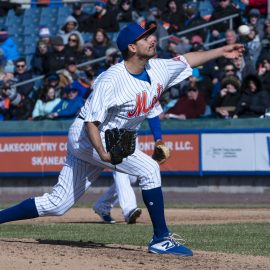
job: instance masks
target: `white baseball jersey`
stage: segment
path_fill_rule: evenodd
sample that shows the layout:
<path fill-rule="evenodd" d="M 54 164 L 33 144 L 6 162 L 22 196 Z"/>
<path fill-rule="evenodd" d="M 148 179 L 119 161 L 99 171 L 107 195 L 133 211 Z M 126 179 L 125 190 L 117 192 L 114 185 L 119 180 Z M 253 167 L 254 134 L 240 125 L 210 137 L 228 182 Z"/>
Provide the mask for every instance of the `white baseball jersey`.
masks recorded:
<path fill-rule="evenodd" d="M 126 69 L 123 61 L 113 66 L 103 73 L 95 80 L 93 93 L 87 100 L 78 117 L 69 129 L 66 161 L 58 179 L 58 183 L 54 187 L 52 193 L 35 198 L 36 207 L 40 216 L 47 215 L 61 215 L 67 211 L 84 193 L 91 183 L 97 179 L 103 168 L 108 167 L 117 171 L 136 176 L 142 189 L 151 189 L 161 186 L 161 180 L 159 166 L 157 162 L 137 148 L 134 153 L 123 160 L 123 162 L 115 166 L 101 160 L 98 154 L 91 144 L 83 122 L 100 122 L 99 128 L 101 137 L 105 147 L 104 136 L 105 130 L 115 128 L 124 128 L 137 129 L 142 121 L 150 114 L 162 93 L 168 88 L 180 82 L 192 74 L 192 70 L 186 60 L 183 56 L 179 56 L 172 59 L 151 59 L 146 65 L 146 70 L 150 78 L 150 83 L 134 78 Z"/>

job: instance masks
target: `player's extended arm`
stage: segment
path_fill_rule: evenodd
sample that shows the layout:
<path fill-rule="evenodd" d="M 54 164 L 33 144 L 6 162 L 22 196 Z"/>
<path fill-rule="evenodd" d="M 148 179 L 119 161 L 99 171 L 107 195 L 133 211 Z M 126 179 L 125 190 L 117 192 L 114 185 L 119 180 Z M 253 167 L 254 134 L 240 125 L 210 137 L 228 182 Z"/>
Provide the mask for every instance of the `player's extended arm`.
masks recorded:
<path fill-rule="evenodd" d="M 87 122 L 86 124 L 88 136 L 90 141 L 102 160 L 106 162 L 111 162 L 111 158 L 109 153 L 106 152 L 103 146 L 100 135 L 100 132 L 98 128 L 99 123 L 97 122 Z"/>
<path fill-rule="evenodd" d="M 191 52 L 184 54 L 184 56 L 191 67 L 196 67 L 209 61 L 223 56 L 224 57 L 230 59 L 234 59 L 238 58 L 242 56 L 244 51 L 244 45 L 242 44 L 235 44 L 231 45 L 227 45 L 219 48 L 206 51 L 192 52 Z"/>

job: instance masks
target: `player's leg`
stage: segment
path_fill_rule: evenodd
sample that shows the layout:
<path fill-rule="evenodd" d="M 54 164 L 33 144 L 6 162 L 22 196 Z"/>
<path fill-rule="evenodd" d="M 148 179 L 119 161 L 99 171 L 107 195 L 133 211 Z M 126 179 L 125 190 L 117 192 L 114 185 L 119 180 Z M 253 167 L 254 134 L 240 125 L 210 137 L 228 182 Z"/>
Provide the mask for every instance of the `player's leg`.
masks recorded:
<path fill-rule="evenodd" d="M 86 162 L 79 160 L 73 156 L 68 154 L 65 164 L 62 169 L 57 182 L 51 193 L 46 193 L 42 196 L 25 200 L 19 204 L 1 211 L 0 212 L 0 223 L 3 223 L 18 220 L 34 218 L 41 216 L 56 215 L 63 215 L 81 196 L 85 191 L 98 176 L 102 170 L 102 168 L 96 167 Z"/>
<path fill-rule="evenodd" d="M 105 192 L 98 198 L 93 207 L 94 211 L 98 214 L 104 223 L 112 224 L 116 223 L 114 219 L 111 216 L 111 211 L 114 206 L 118 203 L 118 196 L 116 191 L 116 187 L 115 183 L 113 183 L 106 192 Z"/>
<path fill-rule="evenodd" d="M 142 194 L 144 202 L 147 208 L 153 225 L 154 233 L 153 238 L 149 244 L 149 251 L 155 253 L 169 253 L 178 255 L 183 256 L 190 256 L 193 254 L 192 251 L 179 243 L 177 241 L 169 230 L 166 224 L 164 212 L 164 208 L 163 195 L 161 188 L 161 182 L 160 169 L 158 163 L 152 159 L 152 158 L 141 151 L 136 149 L 135 153 L 127 158 L 120 164 L 116 166 L 116 170 L 133 175 L 138 176 L 139 184 L 142 189 Z"/>
<path fill-rule="evenodd" d="M 119 204 L 122 210 L 125 220 L 128 224 L 132 224 L 136 223 L 136 219 L 140 216 L 142 211 L 141 209 L 137 207 L 137 203 L 135 194 L 131 184 L 132 183 L 136 182 L 137 178 L 136 176 L 133 176 L 125 174 L 120 172 L 114 171 L 113 174 L 114 179 L 116 187 L 117 195 L 118 193 Z"/>

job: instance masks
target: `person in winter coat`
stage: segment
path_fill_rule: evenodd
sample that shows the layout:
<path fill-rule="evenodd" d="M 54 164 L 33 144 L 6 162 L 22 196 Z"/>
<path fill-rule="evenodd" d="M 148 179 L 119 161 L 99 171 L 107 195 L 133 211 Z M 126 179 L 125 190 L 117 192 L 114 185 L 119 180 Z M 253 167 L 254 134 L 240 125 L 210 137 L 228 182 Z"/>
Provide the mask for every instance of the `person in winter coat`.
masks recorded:
<path fill-rule="evenodd" d="M 40 40 L 37 45 L 36 51 L 32 58 L 31 63 L 32 70 L 35 75 L 39 75 L 44 74 L 44 67 L 43 69 L 45 59 L 48 55 L 49 53 L 49 49 L 47 45 L 47 44 Z"/>
<path fill-rule="evenodd" d="M 62 98 L 61 100 L 56 106 L 53 110 L 51 114 L 48 115 L 48 118 L 53 119 L 68 119 L 75 118 L 79 112 L 84 103 L 84 101 L 82 97 L 78 96 L 78 89 L 74 88 L 67 87 L 65 91 L 66 93 L 66 97 Z"/>
<path fill-rule="evenodd" d="M 76 59 L 77 64 L 78 63 L 82 63 L 83 62 L 84 52 L 83 53 L 84 46 L 81 42 L 79 35 L 76 33 L 71 33 L 68 39 L 68 43 L 69 44 L 65 45 L 66 52 L 68 56 L 69 59 Z"/>
<path fill-rule="evenodd" d="M 13 39 L 10 37 L 9 36 L 7 31 L 0 31 L 0 56 L 1 64 L 3 64 L 8 61 L 11 60 L 15 61 L 20 55 L 18 51 L 17 46 Z"/>
<path fill-rule="evenodd" d="M 118 32 L 119 28 L 119 26 L 116 19 L 116 13 L 108 10 L 107 7 L 107 1 L 103 0 L 98 0 L 100 1 L 95 1 L 95 13 L 89 16 L 85 29 L 86 32 L 95 32 L 98 28 L 102 28 L 103 29 L 107 32 Z"/>
<path fill-rule="evenodd" d="M 210 21 L 215 21 L 215 20 L 235 14 L 239 14 L 240 13 L 239 9 L 238 9 L 232 5 L 231 0 L 223 0 L 218 2 L 218 5 L 213 12 Z M 211 29 L 211 35 L 210 40 L 215 40 L 224 37 L 225 32 L 230 28 L 229 25 L 229 20 L 226 20 L 214 25 L 210 27 Z M 236 28 L 240 25 L 240 21 L 238 16 L 234 21 L 234 27 Z"/>
<path fill-rule="evenodd" d="M 204 98 L 204 94 L 198 90 L 198 89 L 195 84 L 190 83 L 190 84 L 186 89 L 185 94 L 179 98 L 175 105 L 167 111 L 165 115 L 161 115 L 161 118 L 163 118 L 167 119 L 172 118 L 182 120 L 198 118 L 204 114 L 206 107 L 206 102 Z"/>
<path fill-rule="evenodd" d="M 33 112 L 32 113 L 32 119 L 35 120 L 39 120 L 46 119 L 48 114 L 50 114 L 53 110 L 55 106 L 59 103 L 61 99 L 55 97 L 55 89 L 51 86 L 45 86 L 42 91 L 39 99 L 36 101 Z"/>
<path fill-rule="evenodd" d="M 218 96 L 217 96 L 213 102 L 212 109 L 213 113 L 214 111 L 218 117 L 223 118 L 231 118 L 235 113 L 236 107 L 238 103 L 241 96 L 240 90 L 241 84 L 239 80 L 236 76 L 231 75 L 224 78 L 221 82 L 221 89 Z"/>
<path fill-rule="evenodd" d="M 58 33 L 58 35 L 62 37 L 65 45 L 68 43 L 68 39 L 71 34 L 75 33 L 79 36 L 80 40 L 80 42 L 83 46 L 84 42 L 83 38 L 81 34 L 78 30 L 78 23 L 76 19 L 72 16 L 71 15 L 67 17 L 64 24 L 61 28 Z"/>
<path fill-rule="evenodd" d="M 236 118 L 244 118 L 259 117 L 265 114 L 266 110 L 266 109 L 270 107 L 270 97 L 269 93 L 262 88 L 262 85 L 260 80 L 258 76 L 256 75 L 250 75 L 246 76 L 242 83 L 242 93 L 239 101 L 237 105 L 235 113 L 233 117 Z"/>
<path fill-rule="evenodd" d="M 52 37 L 52 43 L 53 51 L 50 53 L 48 55 L 44 60 L 43 65 L 43 69 L 46 74 L 49 73 L 55 72 L 59 70 L 64 68 L 69 57 L 66 51 L 62 36 L 54 36 L 56 37 Z"/>

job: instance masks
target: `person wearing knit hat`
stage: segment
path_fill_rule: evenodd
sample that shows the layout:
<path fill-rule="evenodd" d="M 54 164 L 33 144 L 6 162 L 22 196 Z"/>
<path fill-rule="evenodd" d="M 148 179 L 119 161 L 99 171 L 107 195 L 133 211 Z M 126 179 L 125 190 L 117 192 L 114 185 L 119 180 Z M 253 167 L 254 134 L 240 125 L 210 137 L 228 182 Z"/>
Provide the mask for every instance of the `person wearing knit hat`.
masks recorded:
<path fill-rule="evenodd" d="M 4 73 L 12 73 L 12 75 L 15 71 L 15 66 L 13 62 L 12 61 L 8 61 L 5 66 L 4 69 Z"/>
<path fill-rule="evenodd" d="M 216 114 L 218 117 L 225 118 L 232 118 L 235 113 L 236 107 L 240 99 L 241 95 L 240 90 L 241 84 L 238 78 L 234 76 L 226 76 L 221 82 L 221 89 L 219 94 L 216 98 L 213 103 L 212 109 Z"/>
<path fill-rule="evenodd" d="M 39 31 L 39 37 L 41 38 L 46 37 L 50 37 L 51 35 L 49 28 L 44 26 L 45 27 L 41 27 Z"/>

